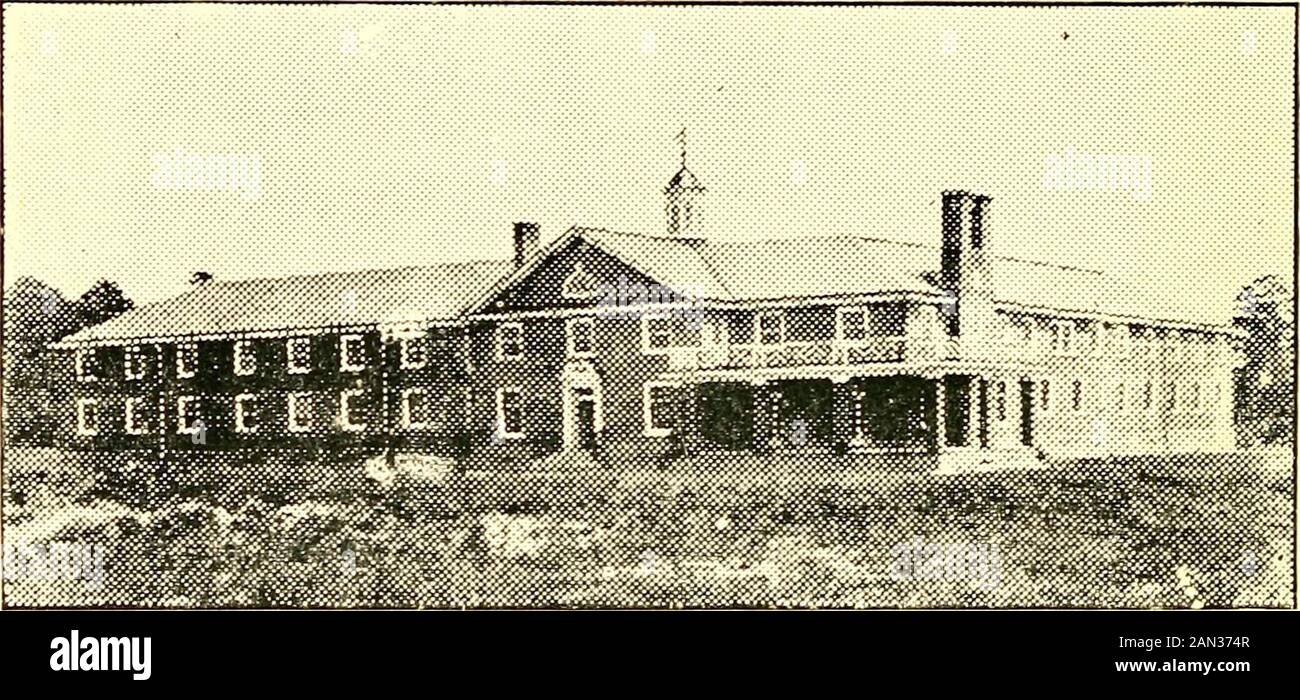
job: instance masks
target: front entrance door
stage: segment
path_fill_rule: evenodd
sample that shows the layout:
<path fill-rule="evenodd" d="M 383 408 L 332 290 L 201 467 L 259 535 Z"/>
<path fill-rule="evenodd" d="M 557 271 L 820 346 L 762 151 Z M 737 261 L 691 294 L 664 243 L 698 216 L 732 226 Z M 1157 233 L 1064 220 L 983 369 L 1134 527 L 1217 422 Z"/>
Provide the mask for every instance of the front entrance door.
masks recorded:
<path fill-rule="evenodd" d="M 574 428 L 573 432 L 574 446 L 580 449 L 593 449 L 596 445 L 596 402 L 593 391 L 589 389 L 574 389 L 573 411 Z"/>

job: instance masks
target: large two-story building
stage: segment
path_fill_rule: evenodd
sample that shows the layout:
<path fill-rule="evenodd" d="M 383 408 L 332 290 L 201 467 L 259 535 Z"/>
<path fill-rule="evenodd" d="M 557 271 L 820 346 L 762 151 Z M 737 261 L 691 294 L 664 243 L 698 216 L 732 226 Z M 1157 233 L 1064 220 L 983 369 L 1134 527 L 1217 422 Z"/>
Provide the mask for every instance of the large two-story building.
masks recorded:
<path fill-rule="evenodd" d="M 857 234 L 740 242 L 714 240 L 701 234 L 704 189 L 684 164 L 665 190 L 666 231 L 649 235 L 574 227 L 541 249 L 537 225 L 515 224 L 512 261 L 201 284 L 184 295 L 129 312 L 61 341 L 78 391 L 67 416 L 70 439 L 91 448 L 281 448 L 307 443 L 471 455 L 511 464 L 561 450 L 595 450 L 632 457 L 712 450 L 905 452 L 968 458 L 1018 452 L 1065 456 L 1221 451 L 1233 448 L 1232 381 L 1240 332 L 1229 325 L 1172 319 L 1138 307 L 1099 273 L 992 254 L 989 197 L 962 191 L 943 192 L 933 247 L 895 242 Z"/>

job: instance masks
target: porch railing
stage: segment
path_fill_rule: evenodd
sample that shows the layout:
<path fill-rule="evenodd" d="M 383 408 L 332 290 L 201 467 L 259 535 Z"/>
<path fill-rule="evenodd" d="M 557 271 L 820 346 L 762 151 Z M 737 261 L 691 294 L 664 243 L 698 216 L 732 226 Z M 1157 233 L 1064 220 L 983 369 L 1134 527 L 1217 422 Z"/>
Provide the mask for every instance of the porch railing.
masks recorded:
<path fill-rule="evenodd" d="M 893 362 L 900 362 L 906 359 L 936 359 L 946 351 L 941 344 L 933 340 L 901 337 L 878 337 L 864 340 L 844 341 L 827 340 L 821 341 L 788 342 L 768 345 L 752 344 L 722 345 L 697 348 L 681 348 L 669 353 L 670 368 L 674 370 L 768 368 L 778 368 L 807 366 L 852 365 Z"/>

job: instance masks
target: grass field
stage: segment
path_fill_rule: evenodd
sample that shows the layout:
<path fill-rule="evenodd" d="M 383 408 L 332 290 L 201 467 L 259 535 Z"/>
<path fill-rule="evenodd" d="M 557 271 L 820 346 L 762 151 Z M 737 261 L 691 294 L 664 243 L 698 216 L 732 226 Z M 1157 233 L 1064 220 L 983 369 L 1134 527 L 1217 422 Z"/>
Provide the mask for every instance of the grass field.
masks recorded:
<path fill-rule="evenodd" d="M 116 465 L 87 467 L 77 454 L 11 447 L 5 454 L 4 531 L 7 552 L 54 542 L 103 546 L 102 582 L 13 575 L 14 565 L 6 566 L 6 606 L 251 607 L 1090 607 L 1293 607 L 1293 485 L 1288 453 L 1074 462 L 1033 470 L 972 474 L 915 473 L 851 463 L 813 469 L 797 458 L 737 458 L 718 467 L 684 463 L 666 471 L 628 471 L 613 467 L 546 473 L 453 472 L 432 478 L 398 475 L 382 484 L 368 477 L 360 460 L 297 465 L 314 478 L 290 496 L 250 496 L 247 488 L 178 488 L 148 504 L 138 501 Z M 248 482 L 250 465 L 230 462 L 228 483 Z M 901 556 L 920 566 L 899 566 Z"/>

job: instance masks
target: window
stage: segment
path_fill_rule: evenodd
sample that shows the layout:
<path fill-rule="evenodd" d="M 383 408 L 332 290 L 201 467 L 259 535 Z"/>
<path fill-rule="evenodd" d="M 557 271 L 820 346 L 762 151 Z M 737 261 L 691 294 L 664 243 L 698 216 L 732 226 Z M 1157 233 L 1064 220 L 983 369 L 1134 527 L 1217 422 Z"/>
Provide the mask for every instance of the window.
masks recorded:
<path fill-rule="evenodd" d="M 1077 411 L 1081 410 L 1083 401 L 1082 395 L 1083 391 L 1081 382 L 1077 380 L 1072 381 L 1071 406 L 1072 410 Z"/>
<path fill-rule="evenodd" d="M 496 360 L 501 361 L 510 361 L 522 359 L 524 355 L 523 338 L 523 326 L 519 323 L 504 323 L 497 327 L 496 336 Z"/>
<path fill-rule="evenodd" d="M 290 338 L 286 344 L 286 361 L 288 374 L 305 374 L 311 371 L 311 339 L 304 337 Z"/>
<path fill-rule="evenodd" d="M 288 431 L 293 432 L 305 432 L 311 430 L 313 406 L 311 393 L 306 392 L 297 392 L 288 394 Z"/>
<path fill-rule="evenodd" d="M 1007 395 L 1006 397 L 1007 386 L 1005 381 L 999 381 L 996 386 L 996 412 L 998 421 L 1002 421 L 1006 420 L 1007 414 Z"/>
<path fill-rule="evenodd" d="M 649 352 L 665 350 L 673 346 L 674 342 L 674 335 L 672 331 L 672 319 L 666 318 L 656 318 L 644 317 L 642 323 L 643 350 Z"/>
<path fill-rule="evenodd" d="M 1052 336 L 1052 344 L 1053 354 L 1060 356 L 1071 356 L 1075 354 L 1074 331 L 1074 323 L 1069 321 L 1056 321 L 1051 324 Z"/>
<path fill-rule="evenodd" d="M 365 338 L 360 335 L 352 335 L 344 335 L 340 337 L 340 370 L 346 372 L 357 372 L 366 368 L 366 357 Z"/>
<path fill-rule="evenodd" d="M 861 341 L 867 337 L 867 323 L 866 312 L 858 307 L 851 309 L 841 309 L 839 313 L 839 338 L 844 341 Z"/>
<path fill-rule="evenodd" d="M 1049 411 L 1050 407 L 1050 381 L 1046 380 L 1040 381 L 1040 407 L 1045 412 Z"/>
<path fill-rule="evenodd" d="M 79 381 L 92 381 L 96 378 L 97 360 L 95 348 L 78 348 L 75 353 L 74 360 L 76 376 Z"/>
<path fill-rule="evenodd" d="M 400 361 L 402 369 L 418 369 L 426 366 L 428 358 L 428 340 L 426 336 L 419 336 L 403 338 L 400 342 Z"/>
<path fill-rule="evenodd" d="M 757 343 L 761 345 L 774 345 L 783 343 L 785 339 L 785 323 L 784 312 L 778 311 L 761 312 L 755 316 L 755 334 Z"/>
<path fill-rule="evenodd" d="M 238 340 L 234 343 L 233 356 L 234 374 L 243 376 L 252 375 L 256 369 L 256 358 L 252 341 L 250 340 Z"/>
<path fill-rule="evenodd" d="M 128 346 L 124 352 L 124 375 L 126 380 L 139 380 L 143 378 L 144 374 L 144 360 L 141 348 L 138 346 Z"/>
<path fill-rule="evenodd" d="M 402 391 L 401 416 L 401 426 L 405 429 L 423 429 L 429 427 L 429 409 L 427 393 L 424 388 L 407 388 Z"/>
<path fill-rule="evenodd" d="M 236 433 L 256 433 L 258 425 L 256 407 L 256 396 L 246 393 L 238 395 L 234 398 L 234 428 Z"/>
<path fill-rule="evenodd" d="M 144 410 L 145 400 L 143 397 L 127 397 L 124 402 L 124 426 L 126 434 L 135 435 L 144 435 L 147 431 L 147 426 L 142 415 Z"/>
<path fill-rule="evenodd" d="M 677 385 L 669 383 L 647 382 L 643 388 L 643 408 L 644 434 L 649 437 L 666 437 L 672 433 L 674 423 L 673 418 L 673 396 L 674 390 Z"/>
<path fill-rule="evenodd" d="M 586 300 L 595 298 L 601 295 L 602 289 L 598 279 L 593 275 L 586 271 L 581 263 L 577 263 L 570 274 L 566 277 L 561 286 L 561 296 L 567 299 L 575 299 Z"/>
<path fill-rule="evenodd" d="M 523 418 L 522 391 L 518 386 L 497 389 L 497 435 L 504 438 L 514 438 L 523 437 Z"/>
<path fill-rule="evenodd" d="M 566 324 L 566 333 L 568 353 L 570 357 L 590 357 L 594 355 L 593 337 L 594 333 L 594 318 L 576 318 L 569 320 Z"/>
<path fill-rule="evenodd" d="M 176 376 L 179 378 L 191 378 L 195 376 L 197 370 L 198 360 L 198 347 L 196 343 L 183 343 L 176 346 Z"/>
<path fill-rule="evenodd" d="M 195 435 L 200 434 L 204 428 L 200 415 L 198 398 L 191 396 L 179 396 L 177 400 L 177 434 Z"/>
<path fill-rule="evenodd" d="M 98 434 L 97 421 L 97 416 L 98 400 L 94 399 L 79 399 L 77 402 L 77 434 L 85 436 L 93 436 Z"/>
<path fill-rule="evenodd" d="M 339 425 L 343 430 L 352 431 L 360 431 L 366 428 L 363 403 L 364 391 L 360 389 L 350 389 L 341 391 L 340 401 Z"/>

